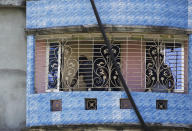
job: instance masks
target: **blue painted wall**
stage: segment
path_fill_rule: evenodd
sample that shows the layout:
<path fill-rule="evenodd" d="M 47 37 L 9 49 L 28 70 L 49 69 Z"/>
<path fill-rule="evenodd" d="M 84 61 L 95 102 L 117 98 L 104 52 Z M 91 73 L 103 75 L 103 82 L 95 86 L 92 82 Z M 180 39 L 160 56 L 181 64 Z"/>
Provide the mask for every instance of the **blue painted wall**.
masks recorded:
<path fill-rule="evenodd" d="M 27 90 L 26 91 L 27 95 L 34 93 L 34 78 L 35 68 L 34 70 L 35 62 L 35 39 L 33 35 L 29 35 L 31 36 L 27 36 L 27 76 L 26 81 L 27 85 L 25 86 L 27 86 Z"/>
<path fill-rule="evenodd" d="M 126 94 L 123 92 L 97 92 L 91 91 L 89 92 L 69 92 L 49 93 L 29 95 L 28 98 L 29 103 L 28 104 L 28 108 L 27 113 L 29 114 L 27 120 L 27 126 L 49 125 L 76 124 L 109 123 L 137 123 L 139 122 L 133 110 L 131 109 L 120 109 L 120 105 L 119 100 L 121 98 L 126 98 Z M 173 124 L 192 124 L 192 95 L 175 94 L 171 93 L 172 94 L 160 93 L 145 93 L 133 92 L 132 94 L 141 114 L 146 122 L 154 123 Z M 62 111 L 56 112 L 50 112 L 50 100 L 54 100 L 56 99 L 62 99 Z M 97 98 L 97 110 L 85 110 L 85 103 L 84 98 Z M 164 99 L 168 100 L 168 110 L 156 110 L 156 99 Z"/>
<path fill-rule="evenodd" d="M 103 123 L 132 123 L 139 122 L 133 110 L 125 109 L 120 109 L 119 102 L 119 98 L 126 98 L 125 92 L 64 92 L 52 93 L 34 94 L 34 60 L 35 38 L 34 36 L 28 36 L 27 39 L 27 109 L 27 118 L 26 122 L 27 126 L 49 125 L 62 124 L 80 124 Z M 165 26 L 185 28 L 192 28 L 192 2 L 185 0 L 106 0 L 95 0 L 104 24 L 131 25 L 142 25 Z M 192 34 L 189 37 L 189 94 L 163 93 L 156 93 L 132 92 L 133 97 L 145 121 L 153 123 L 176 124 L 192 124 L 192 56 Z M 81 25 L 96 24 L 96 22 L 89 0 L 42 0 L 38 1 L 27 1 L 27 29 L 34 28 L 55 27 L 60 26 Z M 84 109 L 85 105 L 84 98 L 98 98 L 98 110 L 94 111 L 89 111 Z M 54 100 L 57 99 L 62 99 L 62 112 L 50 112 L 50 100 Z M 168 110 L 156 110 L 156 100 L 163 99 L 168 100 Z"/>
<path fill-rule="evenodd" d="M 192 96 L 192 34 L 190 35 L 189 35 L 188 50 L 188 84 L 189 92 L 188 90 L 189 94 L 191 94 Z M 192 104 L 192 101 L 191 102 Z"/>
<path fill-rule="evenodd" d="M 188 28 L 192 28 L 192 0 L 188 0 Z"/>
<path fill-rule="evenodd" d="M 95 2 L 102 20 L 104 24 L 129 25 L 142 25 L 163 26 L 177 27 L 184 28 L 188 27 L 188 0 L 95 0 Z M 41 0 L 37 1 L 27 1 L 27 28 L 40 28 L 61 26 L 78 25 L 84 25 L 97 24 L 90 2 L 90 0 Z"/>

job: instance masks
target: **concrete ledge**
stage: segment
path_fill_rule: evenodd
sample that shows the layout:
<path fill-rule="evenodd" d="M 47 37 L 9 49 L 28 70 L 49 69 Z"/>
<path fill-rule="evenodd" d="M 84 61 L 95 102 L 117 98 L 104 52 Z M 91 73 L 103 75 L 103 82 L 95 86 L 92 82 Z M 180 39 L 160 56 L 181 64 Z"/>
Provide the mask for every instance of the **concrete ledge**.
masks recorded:
<path fill-rule="evenodd" d="M 25 8 L 26 4 L 26 0 L 0 0 L 0 7 L 21 7 Z"/>
<path fill-rule="evenodd" d="M 1 75 L 5 74 L 14 75 L 14 74 L 17 75 L 15 74 L 19 75 L 18 74 L 22 75 L 26 75 L 26 71 L 18 69 L 0 69 L 0 73 Z"/>
<path fill-rule="evenodd" d="M 187 34 L 191 34 L 192 32 L 192 30 L 190 30 L 182 28 L 178 28 L 159 26 L 133 26 L 115 25 L 104 25 L 105 29 L 106 32 L 111 33 L 109 32 L 124 33 L 130 33 L 128 32 L 137 33 L 143 33 L 160 34 L 172 34 L 176 35 L 183 34 L 181 35 Z M 30 29 L 26 29 L 27 36 L 28 35 L 32 34 L 37 35 L 43 35 L 56 34 L 73 33 L 96 33 L 100 32 L 98 25 L 81 25 L 77 26 L 70 26 L 58 27 L 48 28 Z"/>
<path fill-rule="evenodd" d="M 117 124 L 113 123 L 115 124 L 97 124 L 79 125 L 66 125 L 50 126 L 46 126 L 32 127 L 23 129 L 23 131 L 44 131 L 57 130 L 74 131 L 142 131 L 141 126 L 138 124 L 125 124 L 119 123 L 121 124 Z M 172 131 L 187 131 L 192 130 L 192 126 L 180 125 L 170 125 L 152 124 L 148 124 L 148 127 L 153 131 Z"/>

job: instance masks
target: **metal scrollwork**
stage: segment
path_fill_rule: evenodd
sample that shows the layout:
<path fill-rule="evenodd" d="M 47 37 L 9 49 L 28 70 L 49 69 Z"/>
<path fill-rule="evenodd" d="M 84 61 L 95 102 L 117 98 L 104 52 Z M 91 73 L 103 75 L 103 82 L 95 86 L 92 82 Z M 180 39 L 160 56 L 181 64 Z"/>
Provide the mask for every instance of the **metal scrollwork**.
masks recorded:
<path fill-rule="evenodd" d="M 62 87 L 60 88 L 67 88 L 69 89 L 74 87 L 77 86 L 77 82 L 78 78 L 76 77 L 74 77 L 76 73 L 78 66 L 78 61 L 74 59 L 71 58 L 72 52 L 72 48 L 68 45 L 64 44 L 63 49 L 62 47 L 63 51 L 63 55 L 62 62 L 63 67 L 61 68 L 62 72 L 61 70 L 62 74 Z"/>
<path fill-rule="evenodd" d="M 168 65 L 165 64 L 164 60 L 164 56 L 162 52 L 163 51 L 163 47 L 162 42 L 155 42 L 153 43 L 146 43 L 148 44 L 146 48 L 146 54 L 148 55 L 147 58 L 149 60 L 146 60 L 146 87 L 151 90 L 154 91 L 164 91 L 166 90 L 171 91 L 173 90 L 175 86 L 174 82 L 174 78 L 172 74 L 171 69 Z"/>
<path fill-rule="evenodd" d="M 102 46 L 100 50 L 101 56 L 101 57 L 95 59 L 94 64 L 94 75 L 95 73 L 94 81 L 94 87 L 119 87 L 120 85 L 120 84 L 117 71 L 116 71 L 112 61 L 110 57 L 110 55 L 106 46 Z M 113 45 L 112 48 L 113 53 L 117 60 L 118 64 L 120 64 L 120 59 L 118 58 L 120 50 L 118 46 L 117 45 Z"/>

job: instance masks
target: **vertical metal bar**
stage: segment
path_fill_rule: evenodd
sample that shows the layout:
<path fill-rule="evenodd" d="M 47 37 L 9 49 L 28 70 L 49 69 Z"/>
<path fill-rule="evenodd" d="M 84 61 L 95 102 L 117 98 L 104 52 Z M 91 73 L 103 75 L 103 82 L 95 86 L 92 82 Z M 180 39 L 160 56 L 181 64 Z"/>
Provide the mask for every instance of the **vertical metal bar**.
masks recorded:
<path fill-rule="evenodd" d="M 113 53 L 112 52 L 111 44 L 110 44 L 105 32 L 104 28 L 98 13 L 95 5 L 94 0 L 90 0 L 94 13 L 98 23 L 99 27 L 104 39 L 105 43 L 106 44 L 109 51 L 110 56 L 117 71 L 121 82 L 128 97 L 130 101 L 137 116 L 140 122 L 142 127 L 143 127 L 144 131 L 149 131 L 149 128 L 148 130 L 147 126 L 144 121 L 135 103 L 127 86 L 122 74 L 120 70 L 120 68 L 116 61 L 116 58 L 115 58 Z"/>
<path fill-rule="evenodd" d="M 141 84 L 140 88 L 142 88 L 143 80 L 142 82 L 143 78 L 143 65 L 142 61 L 143 57 L 143 50 L 142 46 L 143 48 L 142 41 L 142 35 L 141 37 L 141 44 L 140 42 L 141 46 L 141 50 L 140 48 L 141 56 L 141 77 L 140 75 L 141 80 Z"/>
<path fill-rule="evenodd" d="M 129 56 L 128 53 L 128 49 L 129 39 L 127 35 L 127 39 L 126 42 L 127 40 L 126 44 L 125 49 L 126 47 L 126 53 L 124 54 L 126 54 L 125 58 L 127 59 L 125 59 L 126 63 L 125 62 L 126 70 L 126 74 L 128 71 L 128 64 L 127 64 Z M 125 75 L 126 77 L 126 81 L 128 77 L 127 78 L 127 74 Z M 128 84 L 127 80 L 126 83 L 127 84 Z"/>
<path fill-rule="evenodd" d="M 177 73 L 177 51 L 175 51 L 176 46 L 175 45 L 175 37 L 174 40 L 174 45 L 173 49 L 176 53 L 176 65 L 174 65 L 175 67 L 176 75 L 176 79 L 175 77 L 176 81 L 175 84 L 176 82 L 175 88 L 176 90 L 178 86 L 176 85 L 178 85 L 177 82 L 177 76 L 178 78 Z"/>
<path fill-rule="evenodd" d="M 94 54 L 92 54 L 92 87 L 94 87 L 94 78 L 93 80 L 94 76 L 93 73 L 94 75 Z M 95 45 L 94 36 L 92 39 L 92 52 L 94 52 L 94 43 Z M 91 90 L 91 88 L 89 87 L 90 92 Z"/>
<path fill-rule="evenodd" d="M 79 57 L 79 50 L 80 52 L 79 47 L 80 49 L 79 42 L 79 35 L 78 38 L 78 52 L 77 56 L 78 54 L 77 60 L 78 58 L 78 68 L 80 68 L 79 62 L 80 64 L 79 60 L 80 62 Z M 80 87 L 79 84 L 79 80 L 80 76 L 79 75 L 79 70 L 77 76 L 78 74 L 78 81 L 77 79 L 78 84 L 77 86 L 79 90 Z"/>
<path fill-rule="evenodd" d="M 61 44 L 59 41 L 58 45 L 58 49 L 59 47 L 58 52 L 58 71 L 57 75 L 58 75 L 57 80 L 58 84 L 57 82 L 57 91 L 61 90 L 60 89 L 60 84 L 61 78 L 60 80 L 61 74 L 60 76 L 61 68 Z"/>
<path fill-rule="evenodd" d="M 112 70 L 112 64 L 111 63 L 112 63 L 112 60 L 109 58 L 108 66 L 110 67 L 108 68 L 109 69 L 108 72 L 109 72 L 108 91 L 111 91 L 110 86 L 111 86 L 111 70 Z M 110 40 L 111 41 L 111 40 Z M 111 42 L 110 43 L 111 43 Z"/>

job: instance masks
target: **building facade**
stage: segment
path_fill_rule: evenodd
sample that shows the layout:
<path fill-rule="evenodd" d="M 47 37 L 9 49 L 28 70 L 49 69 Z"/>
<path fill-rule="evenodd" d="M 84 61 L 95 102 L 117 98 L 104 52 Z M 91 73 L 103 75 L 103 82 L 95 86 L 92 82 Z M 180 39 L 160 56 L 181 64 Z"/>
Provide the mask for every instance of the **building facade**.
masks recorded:
<path fill-rule="evenodd" d="M 1 31 L 0 36 L 0 79 L 1 84 L 0 85 L 0 128 L 1 131 L 18 130 L 18 131 L 25 127 L 26 115 L 25 111 L 26 109 L 26 56 L 26 52 L 27 44 L 26 46 L 25 28 L 26 24 L 25 9 L 25 0 L 0 0 L 0 27 Z"/>
<path fill-rule="evenodd" d="M 118 74 L 109 55 L 108 50 L 98 28 L 94 13 L 89 0 L 37 0 L 39 1 L 31 0 L 26 2 L 27 56 L 27 73 L 26 124 L 28 127 L 50 125 L 69 125 L 80 124 L 139 123 L 138 119 L 129 102 L 120 82 Z M 130 90 L 136 104 L 145 122 L 150 123 L 173 124 L 179 124 L 192 125 L 192 81 L 191 72 L 192 52 L 191 48 L 192 40 L 191 32 L 192 24 L 192 2 L 189 0 L 163 0 L 159 1 L 149 0 L 110 0 L 106 1 L 102 0 L 95 0 L 96 5 L 106 30 L 109 39 L 112 46 L 112 50 L 120 67 L 125 80 Z"/>

